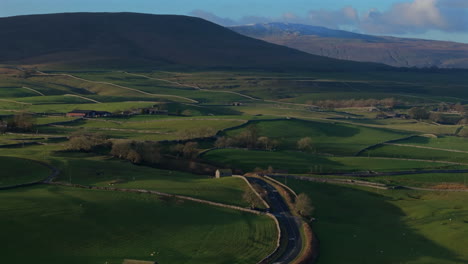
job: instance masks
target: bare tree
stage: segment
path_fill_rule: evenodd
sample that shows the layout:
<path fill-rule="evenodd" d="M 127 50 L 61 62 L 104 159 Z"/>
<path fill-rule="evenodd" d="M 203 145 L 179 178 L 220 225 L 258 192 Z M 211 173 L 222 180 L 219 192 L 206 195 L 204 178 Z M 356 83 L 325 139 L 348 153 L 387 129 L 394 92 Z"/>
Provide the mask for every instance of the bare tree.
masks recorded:
<path fill-rule="evenodd" d="M 313 147 L 312 140 L 310 137 L 305 137 L 298 140 L 297 145 L 298 149 L 304 151 L 311 151 Z"/>
<path fill-rule="evenodd" d="M 184 146 L 182 151 L 185 158 L 191 159 L 195 158 L 198 154 L 199 152 L 198 147 L 198 143 L 196 142 L 187 142 Z"/>
<path fill-rule="evenodd" d="M 259 206 L 259 199 L 255 193 L 249 188 L 247 188 L 244 193 L 242 197 L 243 197 L 243 200 L 249 204 L 250 208 L 254 208 Z"/>
<path fill-rule="evenodd" d="M 271 148 L 271 141 L 268 137 L 262 136 L 257 139 L 257 143 L 261 146 L 262 149 L 266 150 L 270 150 Z"/>
<path fill-rule="evenodd" d="M 300 215 L 305 216 L 310 216 L 312 213 L 314 209 L 314 207 L 313 207 L 310 199 L 306 194 L 302 193 L 297 196 L 295 203 L 295 209 Z"/>
<path fill-rule="evenodd" d="M 133 163 L 137 164 L 140 163 L 141 163 L 142 159 L 141 155 L 136 151 L 134 150 L 130 150 L 127 155 L 126 159 L 127 159 Z"/>

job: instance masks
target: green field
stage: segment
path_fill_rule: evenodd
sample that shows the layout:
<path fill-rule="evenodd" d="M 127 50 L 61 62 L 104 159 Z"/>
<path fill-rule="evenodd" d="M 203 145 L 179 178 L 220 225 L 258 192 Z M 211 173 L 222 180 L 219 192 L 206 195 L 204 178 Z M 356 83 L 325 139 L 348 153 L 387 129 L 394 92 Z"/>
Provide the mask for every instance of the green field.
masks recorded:
<path fill-rule="evenodd" d="M 278 121 L 260 121 L 252 123 L 258 127 L 260 136 L 265 136 L 270 138 L 280 140 L 280 149 L 296 149 L 296 144 L 298 140 L 304 137 L 311 137 L 314 150 L 321 153 L 329 153 L 343 155 L 351 155 L 368 146 L 386 141 L 406 137 L 408 134 L 404 132 L 397 132 L 389 130 L 364 127 L 346 124 L 326 122 L 321 122 L 298 120 L 280 120 Z M 227 136 L 233 136 L 242 132 L 245 128 L 233 130 L 227 132 Z"/>
<path fill-rule="evenodd" d="M 430 173 L 428 174 L 400 175 L 396 176 L 387 176 L 377 177 L 369 179 L 369 180 L 386 184 L 395 185 L 400 185 L 414 187 L 421 187 L 432 188 L 436 187 L 443 188 L 450 188 L 450 186 L 454 186 L 456 188 L 468 188 L 468 173 Z"/>
<path fill-rule="evenodd" d="M 257 167 L 265 169 L 271 166 L 275 169 L 286 170 L 290 173 L 331 173 L 342 172 L 365 171 L 381 171 L 379 172 L 392 171 L 419 170 L 424 169 L 461 168 L 462 166 L 434 162 L 414 161 L 370 158 L 364 157 L 330 157 L 300 152 L 284 151 L 275 152 L 265 151 L 257 151 L 238 149 L 220 149 L 207 152 L 201 158 L 215 164 L 220 164 L 235 169 L 241 169 L 245 171 L 252 171 Z"/>
<path fill-rule="evenodd" d="M 56 187 L 38 187 L 18 190 L 4 191 L 0 192 L 0 209 L 2 213 L 0 224 L 6 227 L 2 232 L 2 239 L 9 241 L 1 247 L 2 263 L 70 263 L 121 264 L 124 259 L 151 260 L 160 263 L 255 263 L 273 251 L 275 245 L 276 229 L 272 220 L 265 216 L 261 216 L 184 201 L 169 199 L 163 199 L 153 195 L 98 191 Z"/>
<path fill-rule="evenodd" d="M 194 197 L 218 202 L 243 206 L 249 205 L 242 199 L 242 195 L 247 187 L 247 184 L 241 179 L 231 177 L 219 179 L 213 179 L 211 175 L 199 176 L 181 172 L 155 169 L 150 167 L 133 165 L 130 162 L 112 159 L 105 157 L 77 157 L 73 158 L 69 158 L 63 161 L 64 168 L 57 181 L 77 184 L 97 186 L 109 186 L 114 182 L 113 187 L 118 188 L 129 188 L 154 190 L 167 193 Z"/>
<path fill-rule="evenodd" d="M 458 152 L 454 152 L 442 150 L 417 148 L 409 146 L 384 145 L 373 149 L 369 150 L 362 153 L 361 156 L 380 157 L 400 158 L 407 159 L 422 159 L 432 161 L 442 161 L 455 162 L 459 163 L 468 164 L 468 153 Z"/>
<path fill-rule="evenodd" d="M 35 182 L 43 180 L 47 178 L 51 173 L 50 169 L 38 163 L 29 160 L 10 157 L 0 157 L 0 167 L 2 171 L 0 174 L 0 187 L 4 187 L 27 183 Z"/>
<path fill-rule="evenodd" d="M 0 120 L 11 121 L 13 115 L 23 112 L 35 113 L 35 126 L 30 130 L 11 129 L 12 133 L 0 134 L 0 145 L 39 142 L 44 145 L 0 147 L 0 166 L 5 173 L 0 173 L 0 187 L 45 179 L 51 170 L 23 158 L 47 162 L 61 170 L 56 182 L 126 189 L 145 189 L 244 207 L 249 205 L 243 197 L 248 185 L 242 179 L 231 177 L 213 179 L 211 175 L 196 175 L 184 172 L 199 166 L 230 168 L 246 172 L 269 168 L 314 177 L 338 179 L 355 177 L 339 174 L 358 172 L 372 175 L 376 172 L 420 171 L 424 174 L 370 177 L 359 180 L 388 184 L 440 189 L 432 192 L 400 190 L 381 190 L 286 180 L 297 193 L 307 193 L 316 209 L 312 226 L 320 241 L 319 264 L 366 263 L 451 264 L 468 263 L 468 193 L 440 191 L 444 188 L 467 188 L 467 173 L 426 173 L 435 169 L 468 169 L 468 140 L 460 137 L 463 125 L 441 125 L 428 120 L 400 119 L 376 119 L 378 113 L 409 113 L 410 108 L 418 105 L 434 112 L 443 103 L 467 103 L 466 76 L 463 72 L 369 72 L 355 73 L 238 71 L 222 70 L 159 71 L 138 68 L 139 72 L 128 72 L 124 69 L 103 69 L 100 65 L 98 70 L 85 68 L 72 72 L 50 72 L 24 77 L 17 70 L 0 68 Z M 0 192 L 0 225 L 5 226 L 1 236 L 7 243 L 0 249 L 1 263 L 122 263 L 123 259 L 151 260 L 160 263 L 256 263 L 274 249 L 277 233 L 273 222 L 270 218 L 155 195 L 93 190 L 44 185 Z M 150 151 L 160 151 L 161 162 L 136 164 L 110 157 L 110 143 L 122 139 L 145 141 L 164 141 Z M 216 135 L 234 138 L 248 129 L 251 124 L 258 128 L 257 138 L 264 136 L 280 143 L 271 151 L 232 148 L 213 149 Z M 108 144 L 81 152 L 66 151 L 66 137 L 78 131 L 99 132 L 109 138 Z M 393 109 L 385 109 L 385 105 L 339 108 L 313 106 L 319 101 L 393 98 L 398 101 Z M 76 109 L 115 112 L 113 117 L 76 120 L 63 114 Z M 198 151 L 208 151 L 194 159 L 181 148 L 186 141 L 198 141 Z M 311 137 L 313 147 L 307 152 L 297 151 L 297 141 L 305 137 Z M 154 115 L 141 114 L 144 107 L 164 111 Z M 128 145 L 134 151 L 148 151 L 138 144 Z M 233 142 L 232 146 L 258 146 Z M 137 115 L 119 115 L 129 110 Z M 389 141 L 403 146 L 380 144 Z M 68 122 L 60 125 L 47 125 L 58 122 Z"/>
<path fill-rule="evenodd" d="M 367 264 L 380 263 L 384 264 L 397 263 L 424 264 L 432 263 L 449 264 L 468 263 L 468 250 L 466 246 L 468 242 L 468 207 L 468 193 L 395 191 L 374 190 L 292 180 L 288 180 L 288 185 L 299 193 L 307 193 L 311 198 L 316 209 L 314 216 L 318 219 L 312 226 L 320 241 L 320 255 L 317 264 L 329 264 L 354 263 Z"/>
<path fill-rule="evenodd" d="M 416 137 L 408 139 L 394 142 L 400 144 L 405 144 L 415 146 L 427 147 L 431 148 L 451 150 L 457 150 L 464 151 L 468 152 L 468 140 L 462 137 L 446 136 L 440 136 L 436 138 L 428 137 Z"/>

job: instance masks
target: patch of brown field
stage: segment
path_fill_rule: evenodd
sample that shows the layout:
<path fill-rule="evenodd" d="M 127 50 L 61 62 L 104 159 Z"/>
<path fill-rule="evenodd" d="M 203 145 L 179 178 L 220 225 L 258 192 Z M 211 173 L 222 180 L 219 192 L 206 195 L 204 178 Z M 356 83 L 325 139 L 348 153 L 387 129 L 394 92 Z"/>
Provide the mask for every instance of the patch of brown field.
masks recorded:
<path fill-rule="evenodd" d="M 0 68 L 0 74 L 9 75 L 17 75 L 21 73 L 22 72 L 16 69 L 6 68 Z"/>
<path fill-rule="evenodd" d="M 464 190 L 468 189 L 468 186 L 464 185 L 465 184 L 455 183 L 442 183 L 444 184 L 439 184 L 431 187 L 431 188 L 436 189 L 442 189 L 459 190 L 463 189 Z"/>

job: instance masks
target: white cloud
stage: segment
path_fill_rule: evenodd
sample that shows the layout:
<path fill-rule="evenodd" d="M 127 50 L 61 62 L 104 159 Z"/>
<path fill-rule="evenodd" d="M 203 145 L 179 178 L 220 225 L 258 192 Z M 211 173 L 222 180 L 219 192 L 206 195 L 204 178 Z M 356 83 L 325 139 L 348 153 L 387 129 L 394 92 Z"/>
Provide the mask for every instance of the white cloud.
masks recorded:
<path fill-rule="evenodd" d="M 356 9 L 351 6 L 344 7 L 337 10 L 310 10 L 305 17 L 289 12 L 284 13 L 281 17 L 269 17 L 247 16 L 235 21 L 227 18 L 221 18 L 211 13 L 199 10 L 190 14 L 227 26 L 256 23 L 283 22 L 297 23 L 322 26 L 332 28 L 340 29 L 347 28 L 366 33 L 377 34 L 420 34 L 431 31 L 437 30 L 445 32 L 468 32 L 468 0 L 413 0 L 410 2 L 401 2 L 393 4 L 388 10 L 381 11 L 376 9 L 372 9 L 361 14 Z"/>

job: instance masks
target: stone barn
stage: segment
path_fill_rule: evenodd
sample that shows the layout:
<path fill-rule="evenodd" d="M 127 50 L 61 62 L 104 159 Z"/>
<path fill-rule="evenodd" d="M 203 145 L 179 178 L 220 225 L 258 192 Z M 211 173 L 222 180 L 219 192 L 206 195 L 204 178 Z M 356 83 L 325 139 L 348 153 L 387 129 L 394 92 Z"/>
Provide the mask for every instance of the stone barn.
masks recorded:
<path fill-rule="evenodd" d="M 231 177 L 233 174 L 231 169 L 220 169 L 216 170 L 215 174 L 215 178 L 227 177 Z"/>

